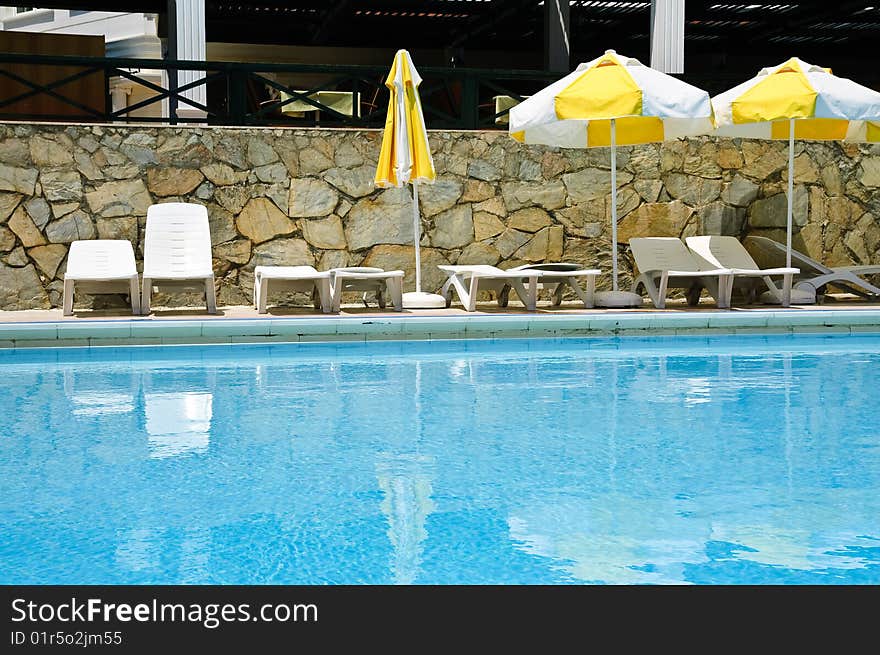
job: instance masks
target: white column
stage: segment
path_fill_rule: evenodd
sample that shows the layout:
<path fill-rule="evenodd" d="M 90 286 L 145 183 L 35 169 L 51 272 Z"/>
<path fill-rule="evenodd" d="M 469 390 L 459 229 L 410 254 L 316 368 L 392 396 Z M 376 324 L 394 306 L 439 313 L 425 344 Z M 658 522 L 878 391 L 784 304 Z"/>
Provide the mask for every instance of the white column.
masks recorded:
<path fill-rule="evenodd" d="M 182 60 L 204 61 L 206 57 L 205 12 L 205 0 L 176 0 L 177 37 L 177 59 Z M 206 119 L 206 113 L 202 110 L 188 104 L 183 100 L 179 100 L 177 111 L 178 117 Z M 178 88 L 205 77 L 205 71 L 198 71 L 180 70 L 178 74 Z M 181 95 L 203 105 L 206 104 L 206 89 L 203 85 L 183 92 Z"/>
<path fill-rule="evenodd" d="M 112 110 L 114 113 L 128 107 L 128 96 L 132 93 L 133 87 L 133 83 L 123 78 L 113 78 L 110 82 L 110 91 L 112 106 Z M 120 118 L 127 117 L 127 114 L 120 114 Z"/>
<path fill-rule="evenodd" d="M 684 39 L 685 17 L 685 0 L 652 0 L 651 23 L 651 67 L 662 72 L 668 73 L 679 74 L 684 72 Z"/>

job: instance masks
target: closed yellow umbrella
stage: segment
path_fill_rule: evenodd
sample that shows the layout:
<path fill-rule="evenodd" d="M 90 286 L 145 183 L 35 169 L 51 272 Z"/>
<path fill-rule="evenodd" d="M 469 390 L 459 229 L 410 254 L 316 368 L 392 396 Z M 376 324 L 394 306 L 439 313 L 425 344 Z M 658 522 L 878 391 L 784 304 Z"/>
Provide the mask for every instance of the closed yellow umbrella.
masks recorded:
<path fill-rule="evenodd" d="M 428 141 L 418 88 L 422 80 L 414 66 L 407 50 L 397 50 L 393 64 L 385 83 L 389 90 L 390 96 L 383 137 L 375 178 L 375 185 L 382 188 L 397 187 L 410 183 L 413 188 L 413 219 L 416 271 L 416 291 L 403 294 L 403 303 L 406 308 L 433 308 L 446 306 L 445 298 L 437 294 L 425 293 L 421 291 L 420 250 L 420 223 L 418 199 L 418 184 L 423 183 L 433 184 L 436 175 Z"/>

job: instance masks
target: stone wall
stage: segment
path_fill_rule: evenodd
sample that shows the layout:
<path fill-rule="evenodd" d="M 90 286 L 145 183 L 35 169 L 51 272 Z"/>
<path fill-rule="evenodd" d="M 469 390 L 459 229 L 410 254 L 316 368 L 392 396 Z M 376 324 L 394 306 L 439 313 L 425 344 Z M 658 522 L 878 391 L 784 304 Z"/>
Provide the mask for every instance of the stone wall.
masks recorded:
<path fill-rule="evenodd" d="M 59 306 L 68 245 L 75 239 L 118 238 L 131 239 L 140 260 L 147 207 L 153 202 L 184 201 L 206 204 L 210 215 L 219 304 L 249 304 L 255 264 L 311 264 L 321 269 L 346 265 L 370 265 L 407 270 L 405 290 L 415 284 L 410 188 L 378 190 L 372 184 L 382 133 L 370 130 L 254 129 L 0 124 L 0 310 Z M 438 176 L 435 185 L 420 187 L 424 287 L 435 291 L 444 280 L 436 264 L 500 264 L 568 260 L 610 271 L 609 149 L 565 150 L 519 144 L 502 132 L 431 132 L 430 139 Z M 619 148 L 619 235 L 621 243 L 636 235 L 763 234 L 784 242 L 788 144 L 703 138 L 665 144 Z M 798 143 L 795 171 L 795 247 L 831 265 L 879 263 L 880 149 L 833 143 Z M 624 286 L 632 277 L 627 248 L 621 246 Z M 192 302 L 193 298 L 171 297 L 168 302 Z M 611 284 L 607 275 L 600 280 L 600 288 Z"/>

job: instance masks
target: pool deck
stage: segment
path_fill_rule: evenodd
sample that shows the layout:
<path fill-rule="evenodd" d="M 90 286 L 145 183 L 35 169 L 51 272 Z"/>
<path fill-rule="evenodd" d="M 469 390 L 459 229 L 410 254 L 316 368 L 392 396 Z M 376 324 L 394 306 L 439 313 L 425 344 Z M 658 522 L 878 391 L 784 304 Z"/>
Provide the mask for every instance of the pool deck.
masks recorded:
<path fill-rule="evenodd" d="M 65 318 L 60 310 L 0 311 L 0 348 L 31 348 L 35 347 L 155 345 L 217 343 L 248 343 L 391 340 L 425 340 L 471 338 L 501 338 L 635 335 L 829 333 L 880 332 L 880 304 L 842 298 L 826 304 L 785 308 L 762 306 L 737 307 L 722 311 L 708 303 L 691 309 L 683 303 L 671 303 L 662 311 L 649 306 L 636 309 L 577 309 L 573 305 L 554 308 L 541 304 L 535 313 L 515 305 L 502 309 L 490 303 L 481 306 L 477 312 L 469 313 L 460 308 L 395 312 L 346 305 L 338 315 L 323 315 L 306 308 L 276 308 L 261 316 L 252 307 L 222 306 L 216 316 L 194 308 L 156 308 L 150 316 L 131 316 L 118 309 L 82 311 Z"/>

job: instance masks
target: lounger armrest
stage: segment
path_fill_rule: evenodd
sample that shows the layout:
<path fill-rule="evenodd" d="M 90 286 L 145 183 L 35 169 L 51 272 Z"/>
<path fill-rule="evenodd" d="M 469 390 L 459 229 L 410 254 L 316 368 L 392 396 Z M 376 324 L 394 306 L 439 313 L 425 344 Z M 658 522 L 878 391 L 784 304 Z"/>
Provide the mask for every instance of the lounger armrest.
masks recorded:
<path fill-rule="evenodd" d="M 401 270 L 397 270 L 377 272 L 362 272 L 346 270 L 332 270 L 328 271 L 338 278 L 349 279 L 385 279 L 395 277 L 402 277 L 406 274 Z"/>
<path fill-rule="evenodd" d="M 534 276 L 539 278 L 560 278 L 584 276 L 594 276 L 601 275 L 601 270 L 597 269 L 561 270 L 521 269 L 522 270 L 509 269 L 509 271 L 528 277 Z"/>
<path fill-rule="evenodd" d="M 254 270 L 255 275 L 267 279 L 292 280 L 300 279 L 304 280 L 313 279 L 329 279 L 330 275 L 329 271 L 318 271 L 310 266 L 257 266 Z"/>
<path fill-rule="evenodd" d="M 490 265 L 438 265 L 439 269 L 450 275 L 474 275 L 480 277 L 511 278 L 528 277 L 526 276 L 540 275 L 541 271 L 506 271 Z"/>
<path fill-rule="evenodd" d="M 652 273 L 657 274 L 667 273 L 669 277 L 701 277 L 723 275 L 730 275 L 734 272 L 730 269 L 711 269 L 709 270 L 703 270 L 681 271 L 676 270 L 662 271 L 652 271 Z"/>
<path fill-rule="evenodd" d="M 793 268 L 779 267 L 781 268 L 759 269 L 732 269 L 733 274 L 758 276 L 775 275 L 798 274 L 801 270 L 798 268 Z"/>
<path fill-rule="evenodd" d="M 846 266 L 834 267 L 831 269 L 835 272 L 841 271 L 844 272 L 850 272 L 858 275 L 859 274 L 867 275 L 880 273 L 880 265 L 853 265 L 851 266 Z"/>
<path fill-rule="evenodd" d="M 143 277 L 150 279 L 154 284 L 163 281 L 185 281 L 206 279 L 207 278 L 213 276 L 213 271 L 194 271 L 190 274 L 183 275 L 163 274 L 154 272 L 144 273 Z"/>
<path fill-rule="evenodd" d="M 129 272 L 118 272 L 106 274 L 101 274 L 97 273 L 93 274 L 79 273 L 65 273 L 64 278 L 66 280 L 81 281 L 108 281 L 127 280 L 138 275 L 136 270 L 132 270 Z"/>

